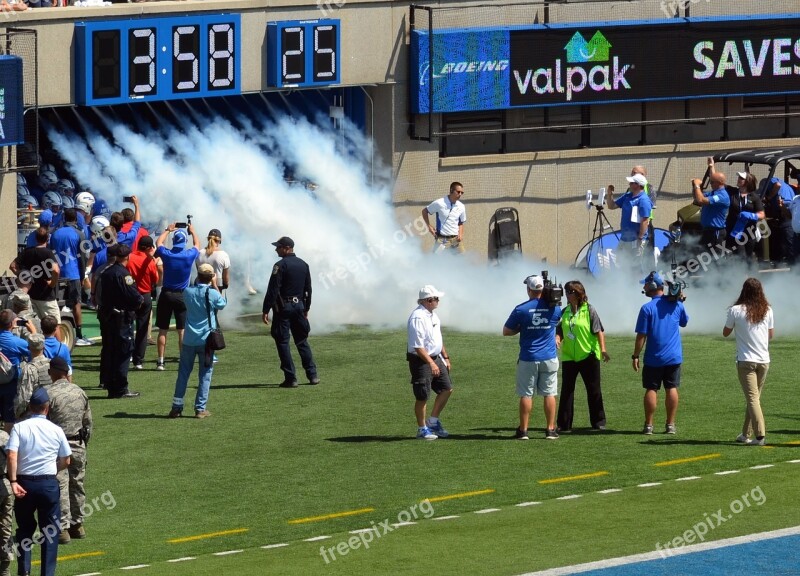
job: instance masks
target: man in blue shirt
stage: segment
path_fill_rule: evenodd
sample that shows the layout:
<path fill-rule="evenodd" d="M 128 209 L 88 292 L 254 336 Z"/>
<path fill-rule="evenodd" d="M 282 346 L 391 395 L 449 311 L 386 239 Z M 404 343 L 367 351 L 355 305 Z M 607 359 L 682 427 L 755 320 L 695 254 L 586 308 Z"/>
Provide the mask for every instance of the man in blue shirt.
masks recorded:
<path fill-rule="evenodd" d="M 532 397 L 536 395 L 543 396 L 543 405 L 546 422 L 546 439 L 558 439 L 558 434 L 555 428 L 558 362 L 556 347 L 556 327 L 561 317 L 562 311 L 560 306 L 551 304 L 543 297 L 544 281 L 543 276 L 535 275 L 524 279 L 529 300 L 517 306 L 510 315 L 503 328 L 503 336 L 519 335 L 520 350 L 516 376 L 516 392 L 520 399 L 519 406 L 519 414 L 520 422 L 514 438 L 528 440 L 527 430 L 532 406 Z"/>
<path fill-rule="evenodd" d="M 40 227 L 50 228 L 53 222 L 53 213 L 49 209 L 45 209 L 38 215 L 38 222 Z M 26 238 L 26 247 L 37 247 L 36 230 L 32 230 Z"/>
<path fill-rule="evenodd" d="M 692 179 L 693 203 L 701 208 L 700 217 L 702 229 L 700 244 L 700 250 L 719 247 L 722 251 L 726 243 L 726 222 L 728 210 L 730 206 L 730 198 L 726 186 L 726 177 L 724 173 L 712 171 L 709 177 L 711 191 L 704 193 L 701 187 L 701 179 Z M 709 159 L 712 163 L 714 159 Z"/>
<path fill-rule="evenodd" d="M 82 282 L 86 264 L 82 250 L 82 242 L 86 239 L 83 233 L 78 227 L 76 212 L 74 208 L 64 209 L 64 225 L 53 232 L 50 238 L 49 247 L 55 254 L 60 268 L 61 278 L 68 281 L 64 295 L 65 305 L 73 311 L 76 324 L 76 346 L 89 346 L 93 343 L 82 336 L 82 313 L 81 306 Z"/>
<path fill-rule="evenodd" d="M 14 335 L 11 330 L 16 322 L 17 316 L 12 310 L 7 309 L 0 312 L 0 351 L 7 357 L 14 367 L 17 375 L 10 382 L 0 386 L 0 418 L 3 422 L 3 426 L 6 432 L 10 432 L 12 426 L 15 420 L 14 407 L 14 401 L 16 394 L 19 375 L 19 366 L 22 360 L 31 361 L 31 356 L 28 344 L 25 340 Z M 26 329 L 31 333 L 36 333 L 36 329 L 28 319 Z"/>
<path fill-rule="evenodd" d="M 181 417 L 187 385 L 196 358 L 199 364 L 199 373 L 198 388 L 194 404 L 195 417 L 200 418 L 211 416 L 206 407 L 213 369 L 212 354 L 206 354 L 205 342 L 210 332 L 217 327 L 216 312 L 226 306 L 226 300 L 219 291 L 214 270 L 210 264 L 201 264 L 198 270 L 196 284 L 185 289 L 183 295 L 186 308 L 186 330 L 181 347 L 179 368 L 171 410 L 168 417 L 173 418 Z"/>
<path fill-rule="evenodd" d="M 72 376 L 72 364 L 70 351 L 68 346 L 63 343 L 56 338 L 55 333 L 58 327 L 58 321 L 52 316 L 47 316 L 41 320 L 42 333 L 45 337 L 44 344 L 44 354 L 47 358 L 52 359 L 56 357 L 62 358 L 69 367 L 68 375 Z"/>
<path fill-rule="evenodd" d="M 646 177 L 640 173 L 633 172 L 631 176 L 626 178 L 629 184 L 629 190 L 619 198 L 615 200 L 613 196 L 614 189 L 613 185 L 609 185 L 606 197 L 606 204 L 609 210 L 622 209 L 620 224 L 620 237 L 619 250 L 623 255 L 627 252 L 636 254 L 637 259 L 641 260 L 647 243 L 650 220 L 652 213 L 652 203 L 650 197 L 646 191 L 648 184 Z"/>
<path fill-rule="evenodd" d="M 179 348 L 182 348 L 186 315 L 186 307 L 184 301 L 183 292 L 188 286 L 194 262 L 198 256 L 200 247 L 199 240 L 191 224 L 185 230 L 177 228 L 177 223 L 173 222 L 169 227 L 162 232 L 156 243 L 157 248 L 154 257 L 161 258 L 163 265 L 163 274 L 162 287 L 157 304 L 156 319 L 156 325 L 159 330 L 157 345 L 158 358 L 157 365 L 157 370 L 165 370 L 164 357 L 170 321 L 174 312 L 179 341 Z M 168 249 L 163 245 L 169 233 L 174 233 L 172 239 L 172 248 Z M 195 245 L 186 251 L 187 231 L 192 237 Z"/>
<path fill-rule="evenodd" d="M 657 393 L 663 383 L 666 393 L 665 403 L 667 412 L 665 434 L 676 434 L 675 419 L 679 400 L 678 389 L 680 382 L 682 358 L 682 346 L 679 328 L 687 325 L 689 319 L 682 301 L 664 298 L 664 280 L 658 272 L 652 272 L 640 283 L 644 284 L 644 293 L 652 299 L 641 307 L 635 328 L 636 338 L 632 361 L 633 370 L 638 372 L 640 365 L 640 352 L 645 348 L 644 365 L 642 371 L 642 384 L 646 391 L 644 398 L 645 421 L 643 433 L 650 436 L 653 432 L 653 419 L 657 404 Z"/>

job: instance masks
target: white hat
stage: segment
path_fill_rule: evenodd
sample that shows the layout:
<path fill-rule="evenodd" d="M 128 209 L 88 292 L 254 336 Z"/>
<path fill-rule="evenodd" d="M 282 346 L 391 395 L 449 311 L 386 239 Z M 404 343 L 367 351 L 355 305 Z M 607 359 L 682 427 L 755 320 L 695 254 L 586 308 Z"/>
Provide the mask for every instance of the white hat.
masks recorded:
<path fill-rule="evenodd" d="M 440 297 L 444 296 L 445 292 L 440 292 L 432 285 L 424 285 L 420 290 L 418 299 L 422 300 L 434 297 Z"/>
<path fill-rule="evenodd" d="M 636 183 L 644 188 L 648 183 L 646 177 L 640 174 L 635 174 L 630 177 L 626 177 L 626 180 L 630 183 Z"/>
<path fill-rule="evenodd" d="M 747 172 L 737 172 L 737 176 L 742 179 L 746 179 L 747 177 Z"/>
<path fill-rule="evenodd" d="M 544 287 L 544 278 L 539 275 L 533 275 L 528 277 L 524 280 L 524 284 L 532 291 L 541 291 Z"/>

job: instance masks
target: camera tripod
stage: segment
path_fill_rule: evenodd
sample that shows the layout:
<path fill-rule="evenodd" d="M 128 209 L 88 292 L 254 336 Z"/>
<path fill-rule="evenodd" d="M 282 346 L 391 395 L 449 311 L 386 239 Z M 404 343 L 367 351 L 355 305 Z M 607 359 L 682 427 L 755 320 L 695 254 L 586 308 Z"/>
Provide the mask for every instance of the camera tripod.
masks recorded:
<path fill-rule="evenodd" d="M 614 231 L 613 227 L 604 213 L 604 206 L 601 204 L 591 204 L 596 209 L 596 213 L 590 246 L 586 256 L 587 260 L 587 266 L 591 268 L 591 264 L 590 260 L 595 252 L 598 256 L 605 255 L 603 235 L 606 228 L 612 230 L 619 241 L 620 236 L 618 231 Z M 596 252 L 594 250 L 595 242 L 598 242 L 598 248 Z"/>

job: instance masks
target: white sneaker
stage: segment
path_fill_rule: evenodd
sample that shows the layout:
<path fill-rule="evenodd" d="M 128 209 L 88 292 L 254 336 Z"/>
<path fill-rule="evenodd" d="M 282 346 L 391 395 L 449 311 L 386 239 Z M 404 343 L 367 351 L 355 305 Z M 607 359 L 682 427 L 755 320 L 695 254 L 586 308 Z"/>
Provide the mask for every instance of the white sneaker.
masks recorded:
<path fill-rule="evenodd" d="M 752 440 L 748 437 L 743 434 L 739 434 L 736 439 L 735 442 L 740 443 L 748 445 L 752 443 Z"/>
<path fill-rule="evenodd" d="M 159 371 L 164 371 L 165 369 L 165 367 L 164 362 L 160 361 L 157 361 L 157 368 L 155 368 Z"/>
<path fill-rule="evenodd" d="M 141 364 L 137 364 L 133 367 L 137 370 L 141 370 L 143 369 L 143 365 Z"/>
<path fill-rule="evenodd" d="M 93 342 L 90 340 L 86 338 L 80 338 L 76 339 L 75 344 L 77 346 L 92 346 Z"/>
<path fill-rule="evenodd" d="M 418 428 L 417 439 L 428 440 L 435 440 L 439 437 L 431 431 L 426 425 L 422 427 Z"/>

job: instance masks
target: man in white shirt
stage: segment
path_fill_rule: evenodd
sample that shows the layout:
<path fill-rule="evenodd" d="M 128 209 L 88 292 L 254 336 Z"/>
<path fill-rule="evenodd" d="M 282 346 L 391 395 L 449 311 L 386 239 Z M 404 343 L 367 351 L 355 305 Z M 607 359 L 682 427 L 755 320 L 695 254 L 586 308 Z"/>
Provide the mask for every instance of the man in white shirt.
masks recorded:
<path fill-rule="evenodd" d="M 57 471 L 66 468 L 70 462 L 71 450 L 62 428 L 46 419 L 49 409 L 49 397 L 44 387 L 34 390 L 29 403 L 31 417 L 14 425 L 6 447 L 7 459 L 7 475 L 15 496 L 14 509 L 18 527 L 15 540 L 19 549 L 19 574 L 29 574 L 31 570 L 31 548 L 34 543 L 41 543 L 41 575 L 46 576 L 55 576 L 60 529 L 60 491 L 56 477 Z M 37 523 L 36 513 L 42 536 L 33 538 Z"/>
<path fill-rule="evenodd" d="M 435 239 L 434 252 L 441 252 L 448 249 L 455 250 L 459 253 L 464 253 L 463 240 L 463 226 L 466 220 L 466 209 L 460 199 L 464 192 L 463 185 L 458 182 L 451 182 L 449 195 L 434 201 L 422 210 L 422 216 L 428 229 Z M 436 214 L 436 227 L 432 226 L 428 217 L 432 214 Z"/>
<path fill-rule="evenodd" d="M 441 322 L 435 310 L 438 306 L 439 300 L 444 294 L 431 285 L 426 285 L 419 291 L 418 306 L 410 315 L 407 326 L 408 341 L 407 346 L 407 358 L 411 375 L 411 382 L 415 399 L 414 409 L 418 427 L 417 439 L 429 440 L 448 437 L 448 433 L 438 418 L 453 391 L 449 373 L 451 365 L 449 356 L 444 345 L 441 330 Z M 426 419 L 427 401 L 432 389 L 437 394 L 430 417 Z"/>

